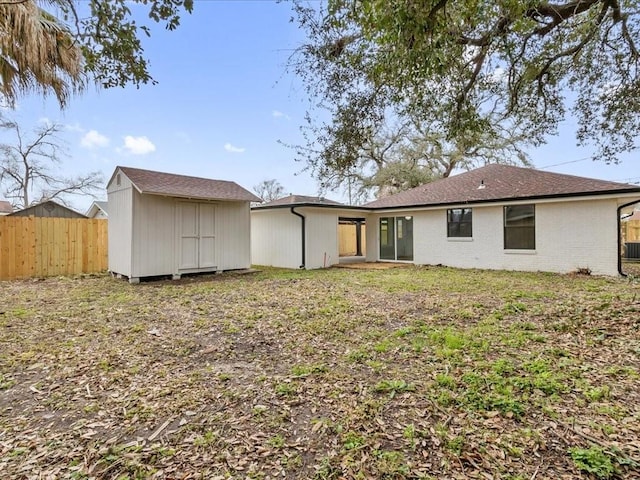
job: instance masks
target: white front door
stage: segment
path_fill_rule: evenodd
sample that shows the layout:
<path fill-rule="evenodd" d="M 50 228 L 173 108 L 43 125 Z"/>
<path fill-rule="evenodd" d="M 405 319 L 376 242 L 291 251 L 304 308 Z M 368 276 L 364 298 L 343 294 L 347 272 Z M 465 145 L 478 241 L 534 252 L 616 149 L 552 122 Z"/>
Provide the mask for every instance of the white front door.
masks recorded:
<path fill-rule="evenodd" d="M 202 203 L 178 202 L 179 244 L 179 270 L 192 270 L 217 267 L 215 251 L 215 205 Z"/>

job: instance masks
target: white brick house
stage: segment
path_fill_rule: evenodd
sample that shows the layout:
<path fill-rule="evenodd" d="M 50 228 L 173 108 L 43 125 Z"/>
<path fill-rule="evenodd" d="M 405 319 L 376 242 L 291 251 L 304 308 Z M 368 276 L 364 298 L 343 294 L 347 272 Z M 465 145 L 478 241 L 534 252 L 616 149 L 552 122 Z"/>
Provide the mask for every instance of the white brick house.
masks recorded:
<path fill-rule="evenodd" d="M 539 171 L 534 169 L 500 165 L 490 165 L 437 181 L 351 209 L 349 214 L 366 218 L 366 261 L 397 261 L 425 265 L 444 265 L 462 268 L 498 269 L 532 271 L 567 272 L 588 269 L 595 274 L 617 275 L 620 270 L 620 235 L 619 220 L 622 209 L 640 201 L 640 186 Z M 334 251 L 334 246 L 327 244 L 323 250 Z"/>

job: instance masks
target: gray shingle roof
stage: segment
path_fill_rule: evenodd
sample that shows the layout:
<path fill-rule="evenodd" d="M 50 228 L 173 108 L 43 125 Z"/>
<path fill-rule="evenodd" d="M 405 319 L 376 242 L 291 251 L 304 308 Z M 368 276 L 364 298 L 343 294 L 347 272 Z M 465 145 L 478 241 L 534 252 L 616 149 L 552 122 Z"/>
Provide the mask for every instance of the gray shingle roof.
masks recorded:
<path fill-rule="evenodd" d="M 636 192 L 640 194 L 640 186 L 549 172 L 526 168 L 504 165 L 492 164 L 477 169 L 430 183 L 384 198 L 367 203 L 362 207 L 369 208 L 385 208 L 491 202 L 525 199 L 597 195 Z"/>
<path fill-rule="evenodd" d="M 13 212 L 13 208 L 10 202 L 2 200 L 0 200 L 0 213 L 4 214 L 7 213 L 11 213 Z"/>
<path fill-rule="evenodd" d="M 185 198 L 216 200 L 241 201 L 261 201 L 258 197 L 234 182 L 173 174 L 128 167 L 115 167 L 122 171 L 132 182 L 137 190 L 143 194 L 150 194 L 170 196 Z"/>
<path fill-rule="evenodd" d="M 309 205 L 327 205 L 342 206 L 345 204 L 321 197 L 298 195 L 289 195 L 260 205 L 254 208 L 282 206 Z"/>

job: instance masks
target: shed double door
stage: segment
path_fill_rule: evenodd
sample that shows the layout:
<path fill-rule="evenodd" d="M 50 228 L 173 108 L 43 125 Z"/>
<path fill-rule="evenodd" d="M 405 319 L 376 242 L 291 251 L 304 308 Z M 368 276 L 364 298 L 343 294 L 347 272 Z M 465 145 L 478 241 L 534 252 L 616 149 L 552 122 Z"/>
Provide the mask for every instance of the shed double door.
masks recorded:
<path fill-rule="evenodd" d="M 216 231 L 215 226 L 216 208 L 214 204 L 185 202 L 179 202 L 178 207 L 178 217 L 180 237 L 179 242 L 179 270 L 197 270 L 208 269 L 212 270 L 217 268 L 216 253 Z"/>

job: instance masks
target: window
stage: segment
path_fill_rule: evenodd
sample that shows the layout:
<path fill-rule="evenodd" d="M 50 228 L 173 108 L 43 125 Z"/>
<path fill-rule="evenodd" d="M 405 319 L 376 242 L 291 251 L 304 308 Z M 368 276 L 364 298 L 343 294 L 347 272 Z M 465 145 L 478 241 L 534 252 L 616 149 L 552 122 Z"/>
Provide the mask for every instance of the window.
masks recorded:
<path fill-rule="evenodd" d="M 472 237 L 472 208 L 460 208 L 456 209 L 447 209 L 447 237 Z"/>
<path fill-rule="evenodd" d="M 517 205 L 513 206 L 504 206 L 504 249 L 535 249 L 535 205 Z"/>

